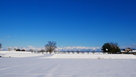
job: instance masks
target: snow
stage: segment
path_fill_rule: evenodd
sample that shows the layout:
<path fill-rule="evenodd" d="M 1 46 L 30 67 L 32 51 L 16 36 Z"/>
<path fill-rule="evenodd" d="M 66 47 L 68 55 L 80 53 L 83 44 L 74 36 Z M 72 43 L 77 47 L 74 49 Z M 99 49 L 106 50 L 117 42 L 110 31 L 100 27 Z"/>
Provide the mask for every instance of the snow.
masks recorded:
<path fill-rule="evenodd" d="M 136 50 L 131 51 L 134 52 L 136 52 Z"/>
<path fill-rule="evenodd" d="M 136 56 L 131 54 L 98 54 L 94 53 L 96 54 L 55 54 L 51 56 L 47 57 L 42 57 L 45 58 L 60 58 L 65 59 L 63 58 L 68 59 L 136 59 Z"/>
<path fill-rule="evenodd" d="M 44 54 L 37 54 L 29 52 L 16 51 L 0 51 L 0 56 L 3 57 L 19 57 L 17 58 L 24 57 L 31 57 L 38 56 L 42 56 Z"/>
<path fill-rule="evenodd" d="M 0 55 L 1 55 L 5 56 L 0 58 L 0 77 L 136 77 L 136 72 L 135 74 L 136 68 L 136 59 L 128 59 L 130 58 L 124 59 L 123 58 L 117 59 L 99 59 L 83 58 L 86 56 L 97 56 L 99 55 L 108 56 L 109 54 L 39 54 L 27 52 L 16 52 L 0 51 Z M 113 57 L 114 56 L 120 56 L 122 55 L 126 57 L 132 57 L 132 55 L 118 54 L 111 54 L 109 55 Z M 74 57 L 72 56 L 77 56 L 74 58 L 65 58 L 68 57 Z M 21 56 L 21 54 L 23 55 L 22 57 L 18 56 L 16 56 L 20 54 Z M 7 57 L 5 55 L 9 55 L 12 57 L 10 58 L 7 56 Z M 133 57 L 135 57 L 134 54 Z M 17 55 L 14 55 L 15 54 Z M 20 58 L 17 58 L 18 57 Z"/>
<path fill-rule="evenodd" d="M 28 52 L 14 51 L 0 51 L 0 56 L 5 57 L 29 57 L 40 56 L 44 56 L 40 58 L 49 58 L 54 59 L 55 58 L 70 59 L 136 59 L 136 56 L 131 54 L 110 54 L 96 53 L 92 54 L 94 53 L 88 53 L 90 54 L 87 53 L 83 53 L 85 54 L 79 53 L 80 54 L 74 53 L 75 54 L 71 53 L 67 54 L 69 53 L 56 53 L 58 54 L 52 53 L 52 55 L 47 55 L 50 53 L 45 54 L 47 53 L 41 54 Z"/>
<path fill-rule="evenodd" d="M 56 53 L 58 54 L 52 53 L 50 56 L 49 53 L 43 53 L 45 54 L 37 53 L 26 52 L 16 51 L 0 51 L 0 56 L 3 57 L 19 57 L 17 58 L 26 57 L 30 57 L 39 56 L 43 56 L 41 58 L 45 59 L 43 58 L 57 59 L 55 58 L 59 59 L 57 58 L 68 59 L 136 59 L 136 56 L 132 54 L 110 54 L 96 53 L 92 54 L 94 53 L 88 53 L 90 54 L 86 53 L 83 53 L 85 54 L 79 53 L 80 54 L 74 53 L 75 54 L 71 53 L 67 54 L 69 53 Z"/>

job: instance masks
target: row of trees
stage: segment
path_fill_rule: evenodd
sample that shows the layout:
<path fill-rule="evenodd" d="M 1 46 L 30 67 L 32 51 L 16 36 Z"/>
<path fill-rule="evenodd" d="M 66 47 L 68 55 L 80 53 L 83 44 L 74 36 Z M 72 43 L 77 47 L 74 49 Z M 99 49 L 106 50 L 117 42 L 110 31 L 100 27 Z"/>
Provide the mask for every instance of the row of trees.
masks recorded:
<path fill-rule="evenodd" d="M 121 51 L 117 43 L 105 43 L 102 47 L 102 51 L 105 53 L 113 53 L 114 54 L 122 52 Z M 50 52 L 51 53 L 52 52 L 57 48 L 56 43 L 57 42 L 53 42 L 49 41 L 48 44 L 45 45 L 46 51 L 46 52 Z M 77 53 L 79 53 L 78 51 Z"/>
<path fill-rule="evenodd" d="M 121 53 L 121 51 L 117 43 L 111 43 L 113 42 L 109 43 L 105 43 L 102 47 L 102 52 L 105 53 L 111 53 L 109 54 L 113 53 L 111 54 Z M 38 51 L 43 53 L 46 52 L 53 53 L 51 52 L 55 51 L 56 47 L 57 49 L 56 42 L 50 41 L 45 45 L 45 50 L 42 50 Z M 2 44 L 0 42 L 0 50 L 2 48 Z M 15 49 L 17 50 L 15 51 L 25 51 L 23 50 Z M 30 51 L 33 52 L 33 50 Z M 69 50 L 68 54 L 70 52 Z M 79 51 L 76 52 L 79 53 Z M 74 53 L 73 51 L 72 53 Z M 82 53 L 84 53 L 83 51 Z"/>

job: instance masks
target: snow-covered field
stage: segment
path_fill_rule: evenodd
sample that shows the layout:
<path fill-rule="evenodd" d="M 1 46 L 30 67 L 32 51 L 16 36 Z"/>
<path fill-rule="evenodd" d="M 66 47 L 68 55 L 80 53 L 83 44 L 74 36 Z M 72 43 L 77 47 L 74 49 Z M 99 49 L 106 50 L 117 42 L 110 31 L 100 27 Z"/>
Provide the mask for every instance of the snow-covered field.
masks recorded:
<path fill-rule="evenodd" d="M 42 56 L 44 54 L 37 54 L 29 52 L 25 52 L 15 51 L 0 51 L 0 56 L 3 57 L 15 57 L 19 58 L 24 57 L 31 57 L 38 56 Z"/>
<path fill-rule="evenodd" d="M 56 54 L 56 55 L 51 54 L 47 54 L 41 55 L 43 54 L 37 54 L 25 52 L 23 52 L 22 57 L 18 58 L 16 58 L 20 54 L 21 56 L 20 52 L 12 52 L 12 54 L 8 53 L 0 52 L 0 55 L 5 55 L 5 57 L 1 57 L 0 60 L 0 77 L 136 77 L 136 59 L 120 59 L 99 59 L 81 58 L 84 56 L 81 54 Z M 70 57 L 70 55 L 71 55 L 71 57 L 75 55 L 76 56 L 78 56 L 74 58 L 71 58 L 66 59 L 66 57 Z M 126 55 L 126 57 L 129 57 L 133 55 L 131 55 Z M 97 56 L 101 54 L 96 54 L 93 56 Z M 87 56 L 89 55 L 87 54 L 83 54 Z M 94 54 L 90 54 L 91 57 Z M 8 57 L 10 55 L 11 56 L 10 58 Z M 16 57 L 12 57 L 15 56 L 17 56 Z M 107 55 L 109 54 L 104 54 Z M 111 55 L 114 56 L 116 55 Z M 57 57 L 60 56 L 62 57 Z M 7 54 L 8 56 L 6 56 Z M 135 57 L 134 55 L 133 57 Z M 15 54 L 17 55 L 14 55 Z M 59 59 L 60 58 L 62 59 Z"/>
<path fill-rule="evenodd" d="M 54 54 L 54 55 L 46 57 L 42 57 L 45 58 L 46 58 L 57 59 L 55 58 L 62 59 L 136 59 L 136 56 L 131 54 Z"/>
<path fill-rule="evenodd" d="M 75 54 L 71 53 L 69 54 L 67 53 L 63 54 L 65 53 L 61 54 L 63 53 L 56 54 L 52 53 L 53 54 L 49 54 L 43 53 L 45 54 L 40 53 L 36 53 L 26 52 L 12 51 L 0 51 L 0 56 L 3 57 L 18 57 L 16 58 L 25 57 L 29 57 L 40 56 L 44 56 L 40 58 L 46 58 L 57 59 L 61 59 L 59 58 L 64 59 L 136 59 L 136 56 L 131 54 L 110 54 L 96 53 L 92 54 L 94 53 L 88 53 L 90 54 L 86 53 L 83 53 L 85 54 L 79 53 L 80 54 L 74 53 Z"/>

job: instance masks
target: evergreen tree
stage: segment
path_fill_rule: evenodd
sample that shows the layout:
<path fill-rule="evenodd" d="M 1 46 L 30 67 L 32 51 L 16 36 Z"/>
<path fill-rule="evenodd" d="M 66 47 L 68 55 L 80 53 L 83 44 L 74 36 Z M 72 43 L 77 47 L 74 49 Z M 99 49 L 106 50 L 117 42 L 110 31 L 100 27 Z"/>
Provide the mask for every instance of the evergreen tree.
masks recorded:
<path fill-rule="evenodd" d="M 120 53 L 120 48 L 119 48 L 117 43 L 106 43 L 102 46 L 102 50 L 105 54 L 105 52 L 110 53 Z"/>

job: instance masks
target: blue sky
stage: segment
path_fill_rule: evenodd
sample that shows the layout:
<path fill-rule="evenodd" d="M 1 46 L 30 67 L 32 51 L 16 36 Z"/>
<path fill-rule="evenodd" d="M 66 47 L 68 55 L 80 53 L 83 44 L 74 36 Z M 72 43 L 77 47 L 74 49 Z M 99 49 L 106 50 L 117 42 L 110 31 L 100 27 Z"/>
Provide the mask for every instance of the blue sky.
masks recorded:
<path fill-rule="evenodd" d="M 96 47 L 101 47 L 104 43 L 109 42 L 114 42 L 119 44 L 119 46 L 125 46 L 136 45 L 136 0 L 0 0 L 0 43 L 2 43 L 4 48 L 5 47 L 24 47 L 28 46 L 43 47 L 49 41 L 55 41 L 57 42 L 57 46 L 77 46 Z"/>

